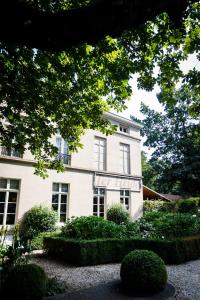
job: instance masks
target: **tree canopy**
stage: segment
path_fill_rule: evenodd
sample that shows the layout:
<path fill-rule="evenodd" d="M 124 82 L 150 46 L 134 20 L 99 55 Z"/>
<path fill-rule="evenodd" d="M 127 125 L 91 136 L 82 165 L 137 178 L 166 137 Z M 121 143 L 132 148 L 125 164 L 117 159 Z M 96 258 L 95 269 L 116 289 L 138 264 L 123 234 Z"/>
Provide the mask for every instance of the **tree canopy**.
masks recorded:
<path fill-rule="evenodd" d="M 145 117 L 143 121 L 143 134 L 146 138 L 145 145 L 153 148 L 154 151 L 148 164 L 145 160 L 144 169 L 144 175 L 146 184 L 152 188 L 156 188 L 159 192 L 168 193 L 170 192 L 193 195 L 200 195 L 200 123 L 199 118 L 192 118 L 189 112 L 191 103 L 197 99 L 200 101 L 200 95 L 198 95 L 186 87 L 179 89 L 173 97 L 177 100 L 176 105 L 173 106 L 165 104 L 163 113 L 157 112 L 142 104 L 141 110 Z"/>
<path fill-rule="evenodd" d="M 87 128 L 100 130 L 107 134 L 111 133 L 114 129 L 101 115 L 112 108 L 120 111 L 125 108 L 126 102 L 131 97 L 132 91 L 129 80 L 133 74 L 138 73 L 138 87 L 151 92 L 155 84 L 159 85 L 162 91 L 162 96 L 159 100 L 168 103 L 177 103 L 173 93 L 177 82 L 181 81 L 186 85 L 192 86 L 198 95 L 199 89 L 199 71 L 194 69 L 184 75 L 179 68 L 179 63 L 187 58 L 190 54 L 195 53 L 199 59 L 199 52 L 200 30 L 199 21 L 200 3 L 193 1 L 183 1 L 189 5 L 177 25 L 166 12 L 165 8 L 154 11 L 153 15 L 149 13 L 149 19 L 136 28 L 126 31 L 115 39 L 107 35 L 94 45 L 83 43 L 78 46 L 69 47 L 61 51 L 51 52 L 26 45 L 11 43 L 2 37 L 0 44 L 0 119 L 7 122 L 6 127 L 2 121 L 0 127 L 0 143 L 9 148 L 13 147 L 23 153 L 26 148 L 30 150 L 38 162 L 36 172 L 45 177 L 45 170 L 49 168 L 63 169 L 61 163 L 56 159 L 57 149 L 49 140 L 58 128 L 63 138 L 67 140 L 70 151 L 74 151 L 80 147 L 80 137 Z M 86 5 L 92 1 L 76 1 L 72 0 L 54 1 L 31 1 L 27 1 L 30 7 L 36 8 L 45 13 L 52 13 Z M 199 109 L 199 102 L 195 101 L 191 106 L 190 113 L 197 116 Z M 160 70 L 155 74 L 155 66 Z"/>

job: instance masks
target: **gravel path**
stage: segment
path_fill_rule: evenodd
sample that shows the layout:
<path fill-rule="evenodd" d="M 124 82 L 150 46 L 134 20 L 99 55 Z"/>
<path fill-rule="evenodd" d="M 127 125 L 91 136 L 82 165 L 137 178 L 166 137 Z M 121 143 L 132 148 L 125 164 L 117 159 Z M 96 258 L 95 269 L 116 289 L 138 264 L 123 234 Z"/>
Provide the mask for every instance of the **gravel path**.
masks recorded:
<path fill-rule="evenodd" d="M 83 289 L 97 285 L 100 283 L 106 283 L 113 280 L 119 279 L 120 264 L 111 264 L 94 266 L 82 267 L 75 267 L 56 262 L 43 257 L 33 258 L 32 262 L 36 263 L 43 267 L 47 273 L 51 277 L 56 277 L 61 280 L 66 282 L 67 287 L 69 292 L 79 289 Z M 185 300 L 200 300 L 200 259 L 195 261 L 191 261 L 184 264 L 167 266 L 168 276 L 168 280 L 172 282 L 175 287 L 177 291 L 176 296 L 172 299 Z"/>

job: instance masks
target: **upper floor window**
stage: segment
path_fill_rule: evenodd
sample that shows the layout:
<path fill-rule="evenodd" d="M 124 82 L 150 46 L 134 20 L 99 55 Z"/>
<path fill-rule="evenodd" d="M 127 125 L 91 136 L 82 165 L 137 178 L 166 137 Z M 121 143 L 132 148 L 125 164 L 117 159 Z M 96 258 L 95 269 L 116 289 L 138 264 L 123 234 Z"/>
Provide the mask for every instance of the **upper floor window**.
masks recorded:
<path fill-rule="evenodd" d="M 94 163 L 95 169 L 101 170 L 105 170 L 106 168 L 106 139 L 97 137 L 95 137 L 94 150 Z"/>
<path fill-rule="evenodd" d="M 122 173 L 129 174 L 130 172 L 130 146 L 126 144 L 120 144 L 120 170 Z"/>
<path fill-rule="evenodd" d="M 67 213 L 68 197 L 68 184 L 60 183 L 53 183 L 52 190 L 52 207 L 58 214 L 58 221 L 61 222 L 65 222 L 67 217 Z"/>
<path fill-rule="evenodd" d="M 67 142 L 63 139 L 59 133 L 56 136 L 56 146 L 58 149 L 58 159 L 62 161 L 64 165 L 65 164 L 70 164 L 71 160 L 71 156 L 69 154 L 68 145 L 67 147 Z"/>
<path fill-rule="evenodd" d="M 19 153 L 21 152 L 13 148 L 8 148 L 4 146 L 1 146 L 0 149 L 0 155 L 5 156 L 17 157 L 22 158 L 23 155 L 21 154 L 23 153 Z"/>
<path fill-rule="evenodd" d="M 119 127 L 120 132 L 126 133 L 130 132 L 128 130 L 128 127 L 121 125 Z"/>
<path fill-rule="evenodd" d="M 128 190 L 120 190 L 120 202 L 128 211 L 130 207 L 130 191 Z"/>
<path fill-rule="evenodd" d="M 0 181 L 0 225 L 13 225 L 15 224 L 16 212 L 16 208 L 18 196 L 19 188 L 19 180 L 13 179 L 7 179 L 1 178 Z"/>

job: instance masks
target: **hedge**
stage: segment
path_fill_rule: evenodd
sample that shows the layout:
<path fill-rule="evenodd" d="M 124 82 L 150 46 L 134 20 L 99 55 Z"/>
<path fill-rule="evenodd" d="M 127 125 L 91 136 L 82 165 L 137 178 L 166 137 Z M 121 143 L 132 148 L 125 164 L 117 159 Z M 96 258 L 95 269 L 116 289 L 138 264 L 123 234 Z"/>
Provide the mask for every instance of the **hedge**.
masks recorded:
<path fill-rule="evenodd" d="M 123 240 L 115 239 L 81 240 L 71 240 L 61 237 L 44 237 L 44 249 L 46 249 L 48 255 L 57 259 L 62 260 L 70 264 L 78 266 L 92 265 L 121 262 L 125 255 L 136 249 L 144 249 L 153 251 L 159 255 L 163 259 L 166 264 L 179 264 L 191 260 L 198 259 L 200 256 L 200 236 L 186 238 L 172 241 L 130 239 Z"/>

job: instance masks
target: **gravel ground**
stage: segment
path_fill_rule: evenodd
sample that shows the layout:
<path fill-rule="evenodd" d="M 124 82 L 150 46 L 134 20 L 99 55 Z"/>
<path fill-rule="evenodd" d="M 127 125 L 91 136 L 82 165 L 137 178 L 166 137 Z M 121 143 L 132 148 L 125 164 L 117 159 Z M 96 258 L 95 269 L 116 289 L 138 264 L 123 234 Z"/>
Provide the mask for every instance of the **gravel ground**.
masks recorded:
<path fill-rule="evenodd" d="M 32 262 L 36 263 L 43 267 L 47 273 L 49 277 L 55 277 L 67 283 L 66 284 L 69 292 L 79 289 L 82 289 L 97 285 L 100 283 L 106 283 L 113 280 L 119 279 L 120 264 L 111 264 L 94 266 L 84 267 L 75 267 L 56 262 L 43 257 L 36 257 L 32 259 Z M 184 300 L 200 300 L 200 259 L 195 261 L 191 261 L 184 264 L 167 266 L 168 276 L 168 280 L 173 283 L 176 289 L 177 293 L 173 299 Z"/>

